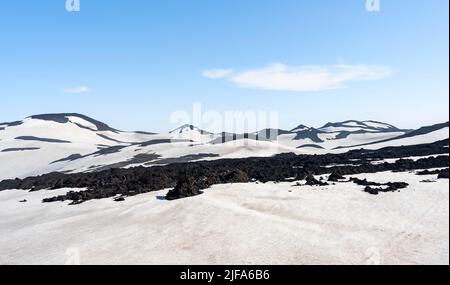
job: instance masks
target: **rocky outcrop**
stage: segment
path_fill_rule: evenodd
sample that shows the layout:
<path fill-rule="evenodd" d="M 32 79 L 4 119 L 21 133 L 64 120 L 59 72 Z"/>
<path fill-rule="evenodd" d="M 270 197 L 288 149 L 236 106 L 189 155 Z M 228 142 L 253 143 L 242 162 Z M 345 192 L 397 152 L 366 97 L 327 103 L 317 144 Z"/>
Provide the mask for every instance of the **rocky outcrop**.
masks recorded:
<path fill-rule="evenodd" d="M 438 179 L 449 179 L 449 169 L 444 169 L 440 171 L 438 175 Z"/>
<path fill-rule="evenodd" d="M 384 184 L 373 182 L 371 182 L 366 179 L 360 180 L 362 179 L 354 178 L 350 178 L 350 181 L 358 185 L 363 186 L 381 186 Z"/>
<path fill-rule="evenodd" d="M 249 182 L 249 178 L 245 172 L 237 170 L 224 173 L 218 176 L 216 175 L 208 177 L 204 177 L 196 178 L 187 176 L 179 180 L 177 184 L 173 190 L 170 190 L 166 196 L 166 200 L 174 200 L 184 198 L 191 197 L 203 194 L 201 190 L 209 188 L 213 185 L 217 184 L 226 183 L 245 183 Z"/>
<path fill-rule="evenodd" d="M 341 180 L 345 180 L 345 177 L 344 177 L 340 174 L 336 172 L 334 172 L 329 176 L 328 181 L 333 182 L 339 182 Z"/>
<path fill-rule="evenodd" d="M 377 195 L 381 192 L 385 192 L 383 193 L 389 192 L 393 192 L 397 191 L 401 189 L 407 188 L 409 185 L 409 184 L 402 182 L 397 182 L 393 183 L 389 182 L 390 183 L 384 184 L 382 184 L 388 186 L 384 188 L 380 187 L 381 188 L 373 188 L 369 186 L 365 186 L 367 187 L 364 189 L 365 192 L 373 195 Z"/>
<path fill-rule="evenodd" d="M 205 179 L 200 179 L 200 180 L 189 177 L 185 177 L 179 181 L 174 189 L 169 191 L 166 196 L 166 200 L 174 200 L 184 198 L 191 197 L 203 194 L 203 191 L 200 190 L 208 188 L 213 184 L 207 183 Z"/>
<path fill-rule="evenodd" d="M 306 178 L 306 184 L 304 185 L 311 186 L 328 186 L 329 184 L 316 179 L 313 175 L 308 175 Z"/>
<path fill-rule="evenodd" d="M 440 179 L 449 179 L 449 168 L 445 169 L 431 170 L 425 170 L 417 172 L 416 175 L 424 176 L 427 175 L 438 175 L 437 178 Z"/>

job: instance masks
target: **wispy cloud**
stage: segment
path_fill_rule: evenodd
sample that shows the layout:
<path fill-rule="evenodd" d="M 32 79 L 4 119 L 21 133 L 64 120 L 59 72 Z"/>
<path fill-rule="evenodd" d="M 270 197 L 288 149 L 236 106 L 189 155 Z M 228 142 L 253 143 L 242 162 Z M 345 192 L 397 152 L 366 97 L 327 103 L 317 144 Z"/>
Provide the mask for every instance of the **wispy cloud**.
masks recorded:
<path fill-rule="evenodd" d="M 366 81 L 383 79 L 389 76 L 392 72 L 391 67 L 376 65 L 356 65 L 340 64 L 325 66 L 299 66 L 293 67 L 278 63 L 261 68 L 248 70 L 234 74 L 229 72 L 220 77 L 208 77 L 215 79 L 226 78 L 238 86 L 248 88 L 269 90 L 290 91 L 304 92 L 307 91 L 319 91 L 346 88 L 348 83 L 356 81 Z"/>
<path fill-rule="evenodd" d="M 202 74 L 203 74 L 204 77 L 212 79 L 220 79 L 225 78 L 232 74 L 233 70 L 231 69 L 210 69 L 208 70 L 204 70 Z"/>
<path fill-rule="evenodd" d="M 68 88 L 63 90 L 64 93 L 69 94 L 81 94 L 89 92 L 89 88 L 86 86 L 76 86 L 78 87 Z"/>

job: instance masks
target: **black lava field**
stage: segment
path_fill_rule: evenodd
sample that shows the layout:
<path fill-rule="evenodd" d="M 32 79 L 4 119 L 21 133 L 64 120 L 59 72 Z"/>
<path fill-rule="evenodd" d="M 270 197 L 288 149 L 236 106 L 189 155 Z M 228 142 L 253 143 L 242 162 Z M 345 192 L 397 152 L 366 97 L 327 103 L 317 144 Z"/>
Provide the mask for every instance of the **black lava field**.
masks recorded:
<path fill-rule="evenodd" d="M 62 173 L 51 173 L 35 177 L 20 179 L 5 180 L 0 182 L 0 191 L 10 189 L 17 189 L 33 191 L 50 190 L 65 188 L 85 188 L 86 190 L 69 192 L 64 195 L 44 199 L 42 202 L 70 201 L 74 204 L 79 204 L 89 200 L 116 197 L 116 201 L 122 201 L 127 197 L 149 192 L 170 189 L 165 199 L 172 200 L 203 194 L 201 190 L 206 189 L 216 184 L 259 182 L 290 182 L 306 180 L 308 185 L 324 185 L 341 182 L 345 175 L 391 171 L 397 172 L 416 171 L 420 174 L 428 173 L 435 174 L 444 179 L 448 177 L 449 158 L 448 139 L 431 144 L 396 147 L 389 147 L 378 150 L 366 150 L 362 149 L 340 154 L 309 155 L 283 154 L 271 157 L 263 158 L 224 159 L 220 160 L 182 163 L 151 167 L 138 167 L 126 169 L 111 169 L 95 172 L 66 174 Z M 385 184 L 360 182 L 362 180 L 352 179 L 346 182 L 353 182 L 366 187 L 365 191 L 370 194 L 393 191 L 407 187 L 407 183 L 395 182 Z M 314 175 L 323 175 L 332 174 L 328 182 L 319 181 L 314 179 Z M 416 156 L 432 156 L 436 156 L 414 160 L 406 158 Z M 382 159 L 399 159 L 392 163 L 383 162 Z M 426 172 L 422 171 L 437 168 L 442 170 Z"/>

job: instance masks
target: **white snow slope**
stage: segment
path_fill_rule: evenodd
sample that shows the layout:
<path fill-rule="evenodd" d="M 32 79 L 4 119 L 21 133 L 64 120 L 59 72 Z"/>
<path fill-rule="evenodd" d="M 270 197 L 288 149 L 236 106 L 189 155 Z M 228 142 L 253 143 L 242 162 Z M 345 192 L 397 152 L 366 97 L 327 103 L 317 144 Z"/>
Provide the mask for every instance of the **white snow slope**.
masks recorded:
<path fill-rule="evenodd" d="M 351 183 L 342 183 L 334 186 L 320 187 L 294 187 L 287 183 L 217 185 L 200 196 L 171 202 L 159 199 L 166 191 L 145 194 L 129 198 L 124 202 L 118 203 L 108 199 L 88 202 L 75 206 L 69 206 L 65 203 L 41 204 L 42 198 L 56 195 L 69 190 L 41 191 L 32 193 L 16 190 L 0 192 L 0 264 L 217 264 L 425 264 L 449 264 L 449 180 L 439 180 L 434 183 L 420 183 L 421 179 L 433 179 L 435 176 L 417 176 L 413 174 L 384 172 L 376 174 L 364 174 L 357 177 L 379 182 L 402 181 L 410 183 L 410 187 L 395 193 L 383 193 L 378 196 L 373 196 L 363 192 L 362 187 Z M 27 199 L 28 203 L 18 203 L 23 199 Z"/>

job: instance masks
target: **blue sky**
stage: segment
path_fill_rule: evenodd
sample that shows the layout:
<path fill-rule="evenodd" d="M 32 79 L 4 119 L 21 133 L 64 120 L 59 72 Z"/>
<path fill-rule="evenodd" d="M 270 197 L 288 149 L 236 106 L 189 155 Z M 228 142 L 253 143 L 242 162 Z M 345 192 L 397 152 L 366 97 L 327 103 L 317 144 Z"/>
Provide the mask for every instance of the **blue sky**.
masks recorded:
<path fill-rule="evenodd" d="M 67 13 L 64 0 L 13 0 L 0 2 L 0 121 L 12 121 L 37 113 L 78 112 L 106 122 L 115 127 L 130 130 L 165 131 L 173 127 L 169 120 L 171 113 L 179 110 L 192 111 L 192 103 L 201 103 L 203 110 L 228 111 L 232 110 L 279 111 L 280 127 L 291 128 L 301 123 L 319 127 L 327 122 L 349 119 L 369 119 L 385 121 L 407 129 L 449 120 L 449 101 L 449 2 L 445 0 L 381 0 L 381 12 L 369 13 L 365 8 L 365 0 L 165 0 L 95 1 L 81 0 L 81 12 Z"/>

